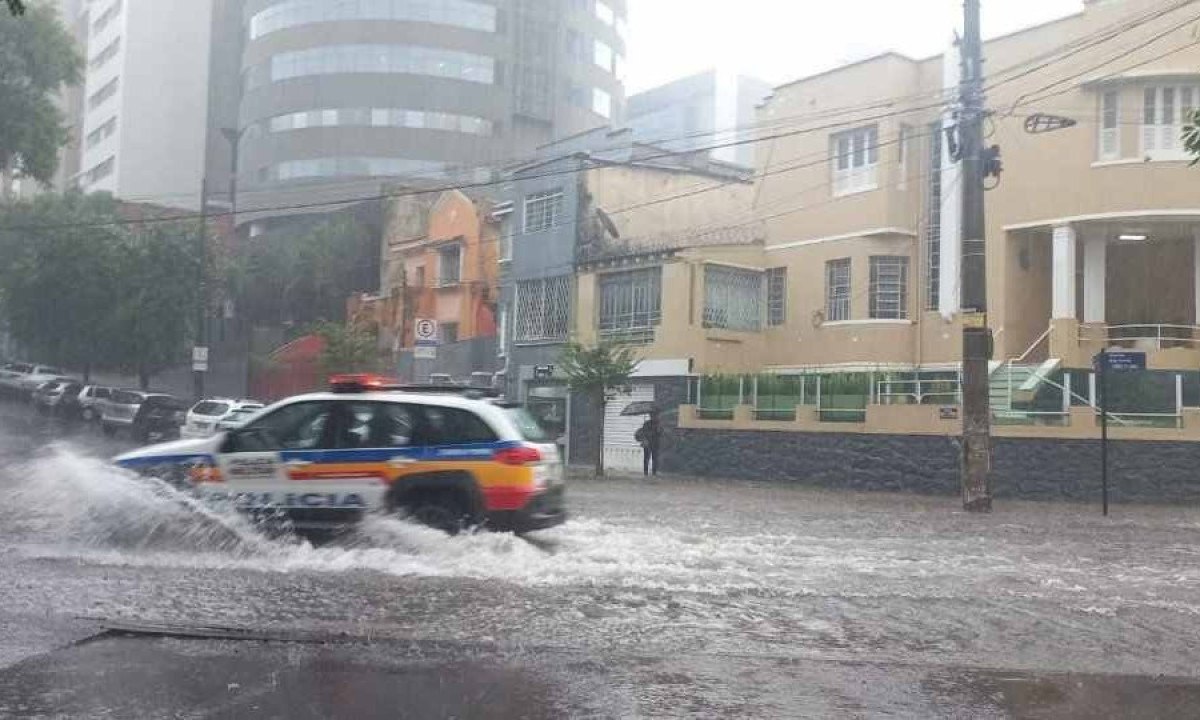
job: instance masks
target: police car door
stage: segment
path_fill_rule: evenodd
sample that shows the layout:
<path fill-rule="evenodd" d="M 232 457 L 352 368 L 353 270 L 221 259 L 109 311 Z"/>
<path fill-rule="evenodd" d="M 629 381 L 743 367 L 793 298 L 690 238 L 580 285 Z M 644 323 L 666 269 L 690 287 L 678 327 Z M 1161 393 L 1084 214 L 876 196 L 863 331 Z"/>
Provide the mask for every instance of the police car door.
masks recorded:
<path fill-rule="evenodd" d="M 413 406 L 395 402 L 346 400 L 340 402 L 334 414 L 335 448 L 326 453 L 322 475 L 330 491 L 355 492 L 367 508 L 383 508 L 385 496 L 390 486 L 408 474 L 420 472 L 424 449 L 416 441 L 417 418 Z"/>
<path fill-rule="evenodd" d="M 311 401 L 286 405 L 231 433 L 225 443 L 218 461 L 229 498 L 242 507 L 288 507 L 294 505 L 290 496 L 295 493 L 292 477 L 318 465 L 325 449 L 331 447 L 331 420 L 334 403 L 329 401 Z"/>

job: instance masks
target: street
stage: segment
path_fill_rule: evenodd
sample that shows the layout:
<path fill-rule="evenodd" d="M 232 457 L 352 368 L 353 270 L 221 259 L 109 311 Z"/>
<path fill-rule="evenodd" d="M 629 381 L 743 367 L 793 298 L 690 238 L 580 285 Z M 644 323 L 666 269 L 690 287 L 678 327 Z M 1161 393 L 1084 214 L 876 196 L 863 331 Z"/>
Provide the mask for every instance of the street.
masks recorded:
<path fill-rule="evenodd" d="M 1176 718 L 1200 715 L 1200 508 L 1118 507 L 1106 521 L 1095 506 L 1004 502 L 989 517 L 962 514 L 958 498 L 836 493 L 733 482 L 622 479 L 576 482 L 570 488 L 571 522 L 527 540 L 497 533 L 451 537 L 395 520 L 375 517 L 349 537 L 324 545 L 264 537 L 239 519 L 188 506 L 180 497 L 110 469 L 102 459 L 118 449 L 89 434 L 59 440 L 55 428 L 16 407 L 0 406 L 0 486 L 8 512 L 0 528 L 0 717 L 238 718 L 881 717 L 924 718 Z"/>

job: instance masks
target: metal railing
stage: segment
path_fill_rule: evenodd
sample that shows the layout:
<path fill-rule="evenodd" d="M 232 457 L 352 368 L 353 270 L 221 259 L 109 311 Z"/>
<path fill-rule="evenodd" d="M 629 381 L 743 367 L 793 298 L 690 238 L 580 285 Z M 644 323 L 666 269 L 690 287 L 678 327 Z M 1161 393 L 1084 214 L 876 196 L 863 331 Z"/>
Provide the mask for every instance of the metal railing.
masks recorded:
<path fill-rule="evenodd" d="M 961 382 L 961 374 L 953 378 L 923 378 L 919 375 L 913 380 L 881 380 L 876 382 L 875 391 L 875 404 L 884 405 L 907 404 L 935 404 L 954 405 L 962 403 Z"/>
<path fill-rule="evenodd" d="M 1110 347 L 1120 347 L 1132 349 L 1148 349 L 1159 350 L 1182 347 L 1200 347 L 1200 326 L 1168 324 L 1130 324 L 1126 325 L 1110 325 L 1099 327 L 1080 326 L 1079 341 L 1084 342 L 1101 342 Z"/>

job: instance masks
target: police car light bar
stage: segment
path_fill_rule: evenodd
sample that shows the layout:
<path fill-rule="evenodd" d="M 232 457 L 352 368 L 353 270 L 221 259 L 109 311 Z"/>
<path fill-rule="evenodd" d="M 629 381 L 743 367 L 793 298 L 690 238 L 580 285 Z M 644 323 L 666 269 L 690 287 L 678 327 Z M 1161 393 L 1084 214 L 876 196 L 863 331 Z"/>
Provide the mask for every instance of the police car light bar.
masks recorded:
<path fill-rule="evenodd" d="M 350 393 L 370 391 L 394 390 L 400 387 L 397 380 L 384 376 L 372 374 L 343 374 L 330 377 L 329 384 L 332 392 L 341 393 Z"/>

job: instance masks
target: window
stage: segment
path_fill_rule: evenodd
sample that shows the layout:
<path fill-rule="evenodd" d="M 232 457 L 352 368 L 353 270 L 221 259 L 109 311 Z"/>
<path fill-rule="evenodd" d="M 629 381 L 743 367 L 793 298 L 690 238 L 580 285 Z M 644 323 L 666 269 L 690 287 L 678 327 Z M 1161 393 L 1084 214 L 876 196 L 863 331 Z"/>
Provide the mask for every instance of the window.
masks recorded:
<path fill-rule="evenodd" d="M 742 269 L 716 265 L 705 265 L 705 289 L 704 326 L 739 331 L 761 331 L 763 319 L 763 273 L 759 271 Z"/>
<path fill-rule="evenodd" d="M 907 189 L 907 184 L 909 171 L 908 166 L 909 157 L 911 153 L 909 146 L 913 136 L 912 127 L 906 124 L 901 124 L 899 129 L 898 146 L 897 150 L 898 156 L 899 178 L 897 184 L 898 190 L 903 190 Z"/>
<path fill-rule="evenodd" d="M 501 305 L 498 311 L 498 348 L 497 353 L 499 357 L 504 357 L 507 355 L 508 335 L 508 307 L 505 305 Z"/>
<path fill-rule="evenodd" d="M 290 0 L 272 5 L 251 17 L 249 24 L 249 38 L 255 39 L 272 32 L 302 25 L 325 22 L 356 20 L 374 20 L 424 22 L 459 27 L 493 33 L 497 30 L 497 10 L 493 5 L 467 0 L 361 0 L 335 2 L 330 0 Z"/>
<path fill-rule="evenodd" d="M 561 210 L 563 194 L 560 189 L 533 194 L 527 197 L 524 204 L 524 233 L 531 233 L 550 229 L 557 224 Z"/>
<path fill-rule="evenodd" d="M 645 340 L 653 340 L 653 329 L 661 323 L 662 294 L 661 289 L 662 269 L 657 267 L 646 269 L 606 274 L 599 276 L 599 330 L 601 335 L 626 337 L 630 334 L 641 334 Z"/>
<path fill-rule="evenodd" d="M 423 408 L 428 444 L 450 446 L 490 443 L 498 440 L 494 430 L 475 414 L 466 410 L 426 404 Z"/>
<path fill-rule="evenodd" d="M 1152 86 L 1144 89 L 1142 149 L 1145 156 L 1152 160 L 1184 160 L 1189 158 L 1182 146 L 1181 135 L 1192 111 L 1200 105 L 1200 86 Z"/>
<path fill-rule="evenodd" d="M 1098 155 L 1101 160 L 1112 160 L 1120 157 L 1119 93 L 1115 90 L 1102 93 L 1100 97 L 1100 121 L 1099 150 Z"/>
<path fill-rule="evenodd" d="M 326 428 L 333 404 L 326 402 L 307 402 L 288 405 L 270 413 L 249 425 L 235 436 L 236 440 L 235 452 L 266 452 L 280 450 L 310 450 L 328 447 L 331 443 L 326 437 Z"/>
<path fill-rule="evenodd" d="M 522 343 L 566 340 L 569 324 L 570 296 L 572 275 L 564 275 L 555 277 L 519 282 L 516 289 L 516 322 L 514 342 Z"/>
<path fill-rule="evenodd" d="M 833 135 L 833 194 L 837 196 L 873 190 L 878 187 L 877 169 L 878 159 L 878 126 L 871 126 Z"/>
<path fill-rule="evenodd" d="M 84 174 L 82 183 L 84 187 L 89 186 L 112 175 L 115 169 L 115 156 L 111 156 L 93 167 Z"/>
<path fill-rule="evenodd" d="M 439 261 L 439 286 L 446 286 L 457 285 L 461 279 L 461 265 L 462 257 L 461 246 L 457 244 L 440 247 L 438 251 Z"/>
<path fill-rule="evenodd" d="M 494 123 L 482 117 L 396 108 L 341 108 L 285 114 L 270 118 L 263 124 L 269 132 L 276 133 L 315 127 L 393 127 L 442 130 L 489 137 L 494 131 Z"/>
<path fill-rule="evenodd" d="M 383 157 L 328 157 L 312 159 L 282 162 L 268 170 L 267 177 L 282 181 L 327 177 L 362 176 L 366 177 L 401 176 L 432 178 L 438 178 L 444 176 L 448 166 L 442 162 Z"/>
<path fill-rule="evenodd" d="M 612 72 L 613 64 L 614 53 L 611 47 L 607 44 L 599 40 L 595 40 L 594 45 L 593 60 L 594 64 L 608 72 Z"/>
<path fill-rule="evenodd" d="M 768 325 L 775 327 L 784 325 L 786 321 L 787 267 L 771 268 L 767 272 L 767 315 Z"/>
<path fill-rule="evenodd" d="M 613 110 L 613 106 L 612 96 L 608 93 L 598 88 L 593 88 L 593 95 L 592 111 L 605 118 L 611 118 Z"/>
<path fill-rule="evenodd" d="M 925 239 L 926 243 L 926 309 L 937 311 L 940 307 L 940 253 L 941 235 L 943 138 L 941 121 L 930 124 L 930 135 L 929 180 Z"/>
<path fill-rule="evenodd" d="M 89 133 L 86 138 L 86 148 L 91 149 L 106 139 L 114 134 L 116 130 L 117 118 L 114 116 L 99 127 Z"/>
<path fill-rule="evenodd" d="M 281 53 L 271 58 L 269 77 L 271 83 L 297 77 L 331 74 L 370 73 L 411 74 L 444 77 L 485 84 L 493 84 L 495 80 L 495 60 L 491 57 L 444 49 L 407 45 L 330 45 L 303 50 Z M 249 77 L 250 89 L 261 83 L 262 73 L 251 72 Z"/>
<path fill-rule="evenodd" d="M 408 447 L 412 445 L 417 434 L 417 410 L 412 406 L 395 403 L 369 403 L 347 403 L 341 407 L 339 439 L 336 446 L 340 449 Z"/>
<path fill-rule="evenodd" d="M 90 96 L 88 102 L 89 110 L 93 110 L 115 95 L 118 89 L 119 83 L 119 78 L 114 78 Z"/>
<path fill-rule="evenodd" d="M 607 4 L 604 0 L 596 0 L 594 8 L 595 14 L 598 19 L 605 24 L 611 26 L 615 23 L 616 15 L 611 6 Z"/>
<path fill-rule="evenodd" d="M 216 416 L 224 416 L 230 409 L 230 403 L 215 401 L 202 401 L 194 406 L 191 410 L 192 414 L 211 417 Z"/>
<path fill-rule="evenodd" d="M 444 322 L 440 324 L 441 342 L 444 344 L 453 344 L 459 342 L 459 323 L 455 322 Z"/>
<path fill-rule="evenodd" d="M 908 258 L 903 256 L 872 256 L 870 260 L 870 297 L 869 318 L 876 319 L 902 320 L 908 318 L 907 300 Z"/>
<path fill-rule="evenodd" d="M 119 52 L 121 44 L 121 38 L 117 37 L 91 59 L 89 64 L 91 69 L 95 70 L 101 67 L 111 59 Z"/>
<path fill-rule="evenodd" d="M 851 279 L 851 262 L 849 258 L 830 260 L 826 264 L 826 311 L 825 322 L 833 322 L 846 321 L 850 319 Z"/>
<path fill-rule="evenodd" d="M 492 210 L 492 219 L 499 222 L 498 235 L 499 248 L 498 261 L 502 263 L 512 261 L 514 225 L 513 210 L 514 204 L 510 201 L 496 203 Z"/>

